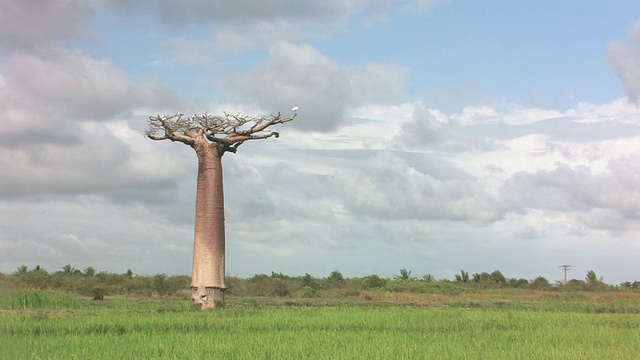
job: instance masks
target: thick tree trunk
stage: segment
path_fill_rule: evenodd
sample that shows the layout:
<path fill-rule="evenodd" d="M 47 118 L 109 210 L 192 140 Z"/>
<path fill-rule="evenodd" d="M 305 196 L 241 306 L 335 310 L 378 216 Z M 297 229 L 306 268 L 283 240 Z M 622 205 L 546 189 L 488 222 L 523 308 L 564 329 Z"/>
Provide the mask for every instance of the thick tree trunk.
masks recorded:
<path fill-rule="evenodd" d="M 180 113 L 173 115 L 159 115 L 149 117 L 149 128 L 144 132 L 151 140 L 169 140 L 186 144 L 193 148 L 197 153 L 199 164 L 196 201 L 196 212 L 194 242 L 194 255 L 191 287 L 193 302 L 204 308 L 224 306 L 225 280 L 225 237 L 222 157 L 225 152 L 235 153 L 238 147 L 248 140 L 265 139 L 280 136 L 276 131 L 268 132 L 267 128 L 272 125 L 282 124 L 293 120 L 296 116 L 295 112 L 299 107 L 293 107 L 294 115 L 290 117 L 282 117 L 280 113 L 271 116 L 253 117 L 240 114 L 226 114 L 222 117 L 217 117 L 207 113 L 186 118 Z"/>
<path fill-rule="evenodd" d="M 224 305 L 225 277 L 225 239 L 223 182 L 222 161 L 222 152 L 218 151 L 215 144 L 209 144 L 205 142 L 195 146 L 199 162 L 197 186 L 193 267 L 191 287 L 192 291 L 192 298 L 195 304 L 199 304 L 203 308 L 209 308 L 220 307 Z"/>

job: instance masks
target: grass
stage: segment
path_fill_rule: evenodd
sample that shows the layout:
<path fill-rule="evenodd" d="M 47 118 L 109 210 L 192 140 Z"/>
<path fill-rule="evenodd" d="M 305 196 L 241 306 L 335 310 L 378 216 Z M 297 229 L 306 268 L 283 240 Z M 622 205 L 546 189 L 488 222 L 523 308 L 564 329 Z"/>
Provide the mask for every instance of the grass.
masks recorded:
<path fill-rule="evenodd" d="M 38 290 L 22 289 L 20 290 L 8 291 L 0 293 L 0 308 L 8 308 L 17 310 L 38 309 L 47 309 L 62 310 L 75 309 L 81 307 L 81 300 L 75 295 L 68 292 L 56 290 Z"/>
<path fill-rule="evenodd" d="M 333 306 L 266 306 L 262 299 L 231 299 L 227 308 L 215 311 L 196 311 L 187 300 L 152 300 L 138 301 L 122 298 L 99 302 L 76 298 L 79 306 L 64 312 L 47 310 L 61 306 L 6 310 L 0 314 L 0 359 L 181 359 L 193 357 L 235 359 L 516 359 L 635 359 L 640 351 L 640 315 L 636 312 L 598 312 L 585 308 L 582 304 L 598 304 L 589 297 L 566 301 L 554 297 L 540 300 L 541 306 L 531 310 L 513 301 L 502 307 L 490 306 L 496 300 L 491 296 L 484 302 L 476 300 L 475 304 L 488 306 L 468 306 L 466 298 L 459 306 L 418 306 L 366 304 L 351 302 Z M 636 308 L 639 304 L 622 299 L 620 309 Z M 60 294 L 49 294 L 51 306 Z"/>

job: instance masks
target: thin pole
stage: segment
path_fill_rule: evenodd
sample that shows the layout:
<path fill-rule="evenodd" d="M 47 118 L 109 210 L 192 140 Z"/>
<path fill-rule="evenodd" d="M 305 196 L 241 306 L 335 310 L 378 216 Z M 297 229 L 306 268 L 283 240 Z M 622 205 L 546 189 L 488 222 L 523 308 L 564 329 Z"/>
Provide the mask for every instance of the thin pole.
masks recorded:
<path fill-rule="evenodd" d="M 567 277 L 567 271 L 570 270 L 571 266 L 572 265 L 564 264 L 559 267 L 562 268 L 564 272 L 564 285 L 567 285 L 568 282 Z"/>

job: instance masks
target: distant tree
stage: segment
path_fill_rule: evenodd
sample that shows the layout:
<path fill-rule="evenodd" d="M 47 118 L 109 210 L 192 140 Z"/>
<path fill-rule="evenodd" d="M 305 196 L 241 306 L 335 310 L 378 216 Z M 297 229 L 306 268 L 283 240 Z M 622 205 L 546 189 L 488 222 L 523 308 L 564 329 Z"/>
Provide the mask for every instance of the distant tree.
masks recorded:
<path fill-rule="evenodd" d="M 436 281 L 435 277 L 431 274 L 429 273 L 422 276 L 421 280 L 427 283 L 432 283 Z"/>
<path fill-rule="evenodd" d="M 529 281 L 526 279 L 522 278 L 518 279 L 514 278 L 510 278 L 509 280 L 508 278 L 508 284 L 509 286 L 521 288 L 526 287 L 529 285 Z"/>
<path fill-rule="evenodd" d="M 469 282 L 469 273 L 461 269 L 460 274 L 455 274 L 455 280 L 458 282 L 465 282 L 463 283 Z"/>
<path fill-rule="evenodd" d="M 126 273 L 124 274 L 126 278 L 132 279 L 134 274 L 132 270 L 131 269 L 127 269 Z"/>
<path fill-rule="evenodd" d="M 95 275 L 96 274 L 96 270 L 92 267 L 90 266 L 86 268 L 85 267 L 84 274 L 86 276 L 91 277 Z"/>
<path fill-rule="evenodd" d="M 209 113 L 184 117 L 183 114 L 150 116 L 145 134 L 152 140 L 168 140 L 182 143 L 191 147 L 197 153 L 198 165 L 192 282 L 191 280 L 192 300 L 204 309 L 224 306 L 225 278 L 225 229 L 223 183 L 222 158 L 226 152 L 236 153 L 239 146 L 249 140 L 275 138 L 280 137 L 278 132 L 268 130 L 271 126 L 285 123 L 293 120 L 296 116 L 297 107 L 293 107 L 294 115 L 286 118 L 280 114 L 268 116 L 254 117 L 241 114 L 224 114 L 224 116 L 213 116 Z"/>
<path fill-rule="evenodd" d="M 282 279 L 274 279 L 270 289 L 271 293 L 267 294 L 270 296 L 287 297 L 291 295 L 291 291 L 288 286 L 287 282 Z"/>
<path fill-rule="evenodd" d="M 271 277 L 273 278 L 287 280 L 291 279 L 291 276 L 284 274 L 280 272 L 276 272 L 272 271 L 271 273 Z"/>
<path fill-rule="evenodd" d="M 570 279 L 566 285 L 569 288 L 577 290 L 582 290 L 586 289 L 586 282 L 581 280 L 575 279 Z"/>
<path fill-rule="evenodd" d="M 62 269 L 62 273 L 67 274 L 73 274 L 76 269 L 70 264 L 66 264 L 68 265 L 64 265 Z"/>
<path fill-rule="evenodd" d="M 162 295 L 166 295 L 168 291 L 168 285 L 166 279 L 166 274 L 162 273 L 163 274 L 158 274 L 154 276 L 153 283 L 153 288 L 158 294 Z"/>
<path fill-rule="evenodd" d="M 378 276 L 377 274 L 366 276 L 361 285 L 363 289 L 383 288 L 386 284 L 386 281 Z"/>
<path fill-rule="evenodd" d="M 481 279 L 481 274 L 477 273 L 473 273 L 472 277 L 474 282 L 476 283 L 480 283 L 482 278 Z"/>
<path fill-rule="evenodd" d="M 335 287 L 340 288 L 344 287 L 345 283 L 345 279 L 343 275 L 340 271 L 337 270 L 333 270 L 327 278 L 325 283 L 323 285 L 326 287 Z"/>
<path fill-rule="evenodd" d="M 595 284 L 604 282 L 602 277 L 598 278 L 596 273 L 592 270 L 589 270 L 586 275 L 586 277 L 585 279 L 588 284 Z"/>
<path fill-rule="evenodd" d="M 406 268 L 403 268 L 399 270 L 399 274 L 393 277 L 395 278 L 393 279 L 407 281 L 415 279 L 411 277 L 411 270 L 407 270 Z"/>
<path fill-rule="evenodd" d="M 480 273 L 474 273 L 473 276 L 473 281 L 477 283 L 489 283 L 493 281 L 490 274 L 486 272 L 482 272 Z"/>
<path fill-rule="evenodd" d="M 28 283 L 30 287 L 38 289 L 45 289 L 51 287 L 52 283 L 49 275 L 47 271 L 42 268 L 38 265 L 36 267 L 27 273 L 24 273 L 23 278 L 24 276 L 25 283 Z"/>
<path fill-rule="evenodd" d="M 506 283 L 506 279 L 504 275 L 498 270 L 496 270 L 490 274 L 490 276 L 491 280 L 499 284 L 504 284 Z"/>
<path fill-rule="evenodd" d="M 330 281 L 335 282 L 344 282 L 344 278 L 343 274 L 339 271 L 337 270 L 335 270 L 331 272 L 328 278 Z"/>
<path fill-rule="evenodd" d="M 531 288 L 539 290 L 546 290 L 551 286 L 547 279 L 541 276 L 538 277 L 531 281 L 531 285 L 530 283 Z"/>
<path fill-rule="evenodd" d="M 26 274 L 28 271 L 28 266 L 26 265 L 20 265 L 14 272 L 15 275 L 19 275 Z"/>
<path fill-rule="evenodd" d="M 640 281 L 634 281 L 633 283 L 629 281 L 626 281 L 620 284 L 620 286 L 621 288 L 626 289 L 640 289 Z"/>
<path fill-rule="evenodd" d="M 255 274 L 251 279 L 250 277 L 250 281 L 255 283 L 263 281 L 270 277 L 266 274 Z M 273 275 L 273 272 L 272 273 Z"/>
<path fill-rule="evenodd" d="M 305 275 L 301 277 L 301 279 L 303 286 L 307 286 L 315 290 L 317 290 L 319 287 L 318 281 L 311 275 L 307 273 L 305 273 Z"/>

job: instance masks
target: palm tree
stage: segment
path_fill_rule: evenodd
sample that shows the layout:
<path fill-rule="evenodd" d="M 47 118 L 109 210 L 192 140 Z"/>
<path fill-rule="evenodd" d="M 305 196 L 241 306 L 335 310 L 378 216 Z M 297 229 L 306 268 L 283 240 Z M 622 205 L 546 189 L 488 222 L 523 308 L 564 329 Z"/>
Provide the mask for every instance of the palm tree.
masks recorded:
<path fill-rule="evenodd" d="M 133 278 L 134 273 L 133 272 L 131 269 L 127 269 L 126 273 L 124 274 L 126 278 L 130 278 L 129 279 Z"/>
<path fill-rule="evenodd" d="M 84 273 L 85 276 L 89 276 L 90 277 L 95 275 L 96 271 L 93 267 L 89 266 L 90 267 L 85 268 Z"/>
<path fill-rule="evenodd" d="M 394 279 L 398 280 L 409 281 L 407 280 L 412 280 L 411 274 L 411 270 L 407 270 L 406 268 L 403 268 L 398 271 L 400 271 L 399 275 L 394 276 Z"/>
<path fill-rule="evenodd" d="M 476 283 L 480 283 L 482 279 L 481 274 L 477 273 L 473 273 L 472 278 L 473 276 L 473 281 Z"/>
<path fill-rule="evenodd" d="M 593 284 L 597 283 L 602 282 L 602 278 L 598 279 L 597 275 L 594 270 L 589 270 L 591 271 L 588 271 L 585 279 L 588 284 Z"/>
<path fill-rule="evenodd" d="M 422 276 L 422 279 L 424 282 L 431 283 L 435 282 L 435 277 L 431 274 L 429 273 Z"/>
<path fill-rule="evenodd" d="M 20 265 L 13 274 L 18 275 L 26 274 L 28 271 L 28 266 L 24 265 Z"/>
<path fill-rule="evenodd" d="M 469 282 L 469 274 L 463 270 L 462 271 L 461 269 L 460 274 L 455 274 L 455 280 L 459 282 Z"/>
<path fill-rule="evenodd" d="M 68 265 L 63 266 L 62 272 L 66 274 L 70 274 L 74 273 L 75 269 L 71 264 L 66 264 Z"/>
<path fill-rule="evenodd" d="M 284 117 L 280 114 L 260 117 L 252 117 L 241 114 L 224 114 L 224 116 L 213 116 L 209 113 L 194 115 L 186 118 L 180 113 L 170 116 L 164 115 L 150 116 L 145 135 L 153 140 L 167 140 L 184 143 L 195 150 L 198 160 L 198 174 L 197 181 L 193 265 L 191 286 L 192 292 L 192 300 L 204 309 L 224 306 L 225 276 L 225 237 L 222 157 L 227 152 L 236 153 L 239 146 L 248 140 L 265 139 L 272 137 L 279 137 L 279 133 L 266 131 L 270 126 L 289 122 L 296 117 L 297 106 L 292 117 Z"/>

